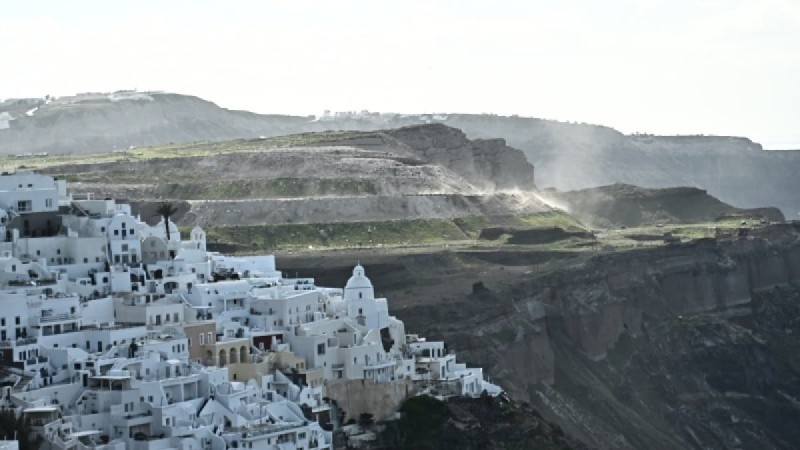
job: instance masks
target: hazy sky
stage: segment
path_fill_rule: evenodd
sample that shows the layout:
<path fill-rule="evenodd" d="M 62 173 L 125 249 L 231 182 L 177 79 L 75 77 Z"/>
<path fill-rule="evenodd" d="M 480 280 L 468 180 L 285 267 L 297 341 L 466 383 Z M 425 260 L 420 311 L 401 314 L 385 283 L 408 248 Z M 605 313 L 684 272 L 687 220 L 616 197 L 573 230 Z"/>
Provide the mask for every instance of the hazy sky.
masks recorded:
<path fill-rule="evenodd" d="M 73 94 L 77 92 L 127 89 L 160 90 L 196 95 L 228 108 L 266 113 L 315 114 L 325 109 L 409 112 L 486 112 L 605 124 L 626 132 L 731 134 L 751 137 L 769 147 L 800 147 L 800 0 L 777 0 L 467 1 L 292 0 L 270 1 L 10 1 L 0 0 L 0 98 Z"/>

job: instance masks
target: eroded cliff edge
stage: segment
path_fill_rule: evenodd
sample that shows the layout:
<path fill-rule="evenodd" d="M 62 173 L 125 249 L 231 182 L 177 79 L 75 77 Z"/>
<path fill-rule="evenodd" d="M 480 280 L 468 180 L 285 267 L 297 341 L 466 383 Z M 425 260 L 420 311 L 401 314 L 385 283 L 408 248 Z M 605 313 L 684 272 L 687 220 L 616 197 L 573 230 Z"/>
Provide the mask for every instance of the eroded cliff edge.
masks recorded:
<path fill-rule="evenodd" d="M 800 247 L 797 222 L 749 230 L 747 235 L 698 240 L 689 244 L 601 255 L 577 261 L 572 266 L 516 284 L 508 293 L 496 292 L 481 301 L 495 303 L 500 314 L 476 325 L 476 333 L 486 341 L 467 338 L 468 330 L 453 333 L 463 338 L 455 342 L 470 349 L 472 360 L 493 367 L 494 378 L 516 398 L 530 401 L 548 417 L 585 442 L 596 442 L 600 448 L 792 448 L 800 442 L 800 434 L 791 423 L 800 417 Z"/>
<path fill-rule="evenodd" d="M 368 267 L 374 284 L 390 301 L 391 312 L 431 339 L 443 339 L 471 365 L 484 367 L 490 379 L 504 387 L 515 400 L 532 403 L 545 417 L 593 448 L 796 448 L 800 442 L 800 340 L 800 224 L 784 223 L 719 233 L 718 237 L 675 244 L 603 251 L 559 251 L 551 247 L 468 248 L 387 256 L 377 252 L 357 252 L 330 257 L 283 255 L 284 268 L 317 278 L 321 283 L 341 277 L 348 269 L 341 261 L 357 258 Z"/>

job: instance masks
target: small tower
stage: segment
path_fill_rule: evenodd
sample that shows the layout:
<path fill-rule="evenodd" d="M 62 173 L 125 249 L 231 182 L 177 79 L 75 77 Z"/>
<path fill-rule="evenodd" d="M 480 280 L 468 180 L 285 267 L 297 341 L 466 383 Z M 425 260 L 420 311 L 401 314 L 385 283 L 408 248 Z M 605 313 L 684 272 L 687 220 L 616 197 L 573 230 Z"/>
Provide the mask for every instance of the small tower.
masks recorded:
<path fill-rule="evenodd" d="M 374 295 L 374 289 L 370 280 L 365 275 L 364 268 L 359 264 L 353 269 L 353 274 L 348 281 L 344 289 L 344 297 L 347 307 L 347 316 L 356 320 L 359 324 L 367 326 L 377 322 L 377 312 L 376 303 Z"/>
<path fill-rule="evenodd" d="M 195 226 L 191 231 L 190 236 L 192 247 L 206 252 L 206 235 L 202 228 Z"/>

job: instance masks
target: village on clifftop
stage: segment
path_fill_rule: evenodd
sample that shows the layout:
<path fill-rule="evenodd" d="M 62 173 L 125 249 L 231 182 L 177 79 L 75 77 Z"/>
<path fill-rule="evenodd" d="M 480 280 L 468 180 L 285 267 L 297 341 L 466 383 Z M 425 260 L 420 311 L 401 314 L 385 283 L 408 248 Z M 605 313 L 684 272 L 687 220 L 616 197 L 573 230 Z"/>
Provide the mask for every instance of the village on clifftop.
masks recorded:
<path fill-rule="evenodd" d="M 161 221 L 152 226 L 132 214 L 130 205 L 67 191 L 67 181 L 28 171 L 0 175 L 0 407 L 31 426 L 32 436 L 52 448 L 141 449 L 333 449 L 333 432 L 364 413 L 378 420 L 393 418 L 402 400 L 421 393 L 440 397 L 498 395 L 502 389 L 484 379 L 482 368 L 466 368 L 444 344 L 406 333 L 404 323 L 389 314 L 386 298 L 376 298 L 365 268 L 357 264 L 344 288 L 319 287 L 311 278 L 286 278 L 276 267 L 274 255 L 228 256 L 206 250 L 206 232 L 195 226 L 185 238 L 170 217 L 170 204 L 162 204 Z"/>

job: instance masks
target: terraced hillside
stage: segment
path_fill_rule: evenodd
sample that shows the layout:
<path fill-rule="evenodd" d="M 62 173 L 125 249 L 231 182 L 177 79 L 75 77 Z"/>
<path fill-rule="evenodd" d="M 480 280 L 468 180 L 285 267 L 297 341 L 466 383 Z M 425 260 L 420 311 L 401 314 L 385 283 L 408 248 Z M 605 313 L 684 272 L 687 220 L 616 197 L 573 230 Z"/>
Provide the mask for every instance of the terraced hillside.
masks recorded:
<path fill-rule="evenodd" d="M 545 212 L 551 209 L 536 198 L 532 167 L 520 151 L 509 147 L 501 140 L 469 140 L 461 131 L 441 125 L 425 125 L 375 132 L 325 132 L 273 138 L 136 149 L 117 153 L 94 155 L 65 155 L 28 160 L 28 166 L 55 176 L 67 178 L 76 193 L 91 192 L 98 196 L 120 198 L 130 202 L 145 219 L 153 216 L 156 206 L 164 201 L 172 202 L 179 208 L 173 219 L 181 226 L 201 225 L 206 228 L 233 226 L 261 226 L 273 224 L 327 224 L 369 222 L 377 229 L 390 229 L 383 222 L 421 220 L 427 228 L 436 229 L 435 221 L 480 216 L 518 216 Z M 414 237 L 405 233 L 407 240 L 415 241 Z"/>
<path fill-rule="evenodd" d="M 70 180 L 73 191 L 127 200 L 144 219 L 154 218 L 157 205 L 166 200 L 178 207 L 173 219 L 184 228 L 199 225 L 207 229 L 214 243 L 227 251 L 272 250 L 279 248 L 328 248 L 384 246 L 486 244 L 497 241 L 516 243 L 559 240 L 571 241 L 586 228 L 567 214 L 595 227 L 654 225 L 659 221 L 674 224 L 716 221 L 721 215 L 750 215 L 782 221 L 778 211 L 744 211 L 724 203 L 697 189 L 651 190 L 620 186 L 578 192 L 537 191 L 532 168 L 520 151 L 509 147 L 500 139 L 470 140 L 459 130 L 438 124 L 371 132 L 325 132 L 267 138 L 141 148 L 105 154 L 56 155 L 27 159 L 28 167 Z M 542 198 L 566 211 L 553 211 Z M 14 160 L 4 160 L 5 168 L 12 169 Z M 691 207 L 703 214 L 688 214 Z"/>

